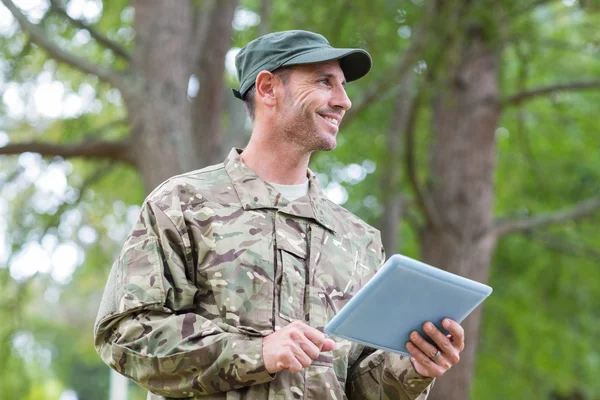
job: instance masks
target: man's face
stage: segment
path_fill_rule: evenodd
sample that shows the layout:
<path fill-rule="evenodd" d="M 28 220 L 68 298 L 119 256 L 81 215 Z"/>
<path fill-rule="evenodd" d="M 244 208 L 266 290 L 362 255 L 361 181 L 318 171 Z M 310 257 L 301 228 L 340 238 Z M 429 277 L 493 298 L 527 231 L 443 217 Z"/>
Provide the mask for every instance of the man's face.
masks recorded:
<path fill-rule="evenodd" d="M 352 106 L 345 90 L 345 78 L 338 61 L 295 66 L 292 71 L 285 86 L 285 97 L 278 105 L 278 125 L 286 140 L 292 141 L 302 149 L 308 152 L 331 150 L 336 147 L 336 136 L 338 132 L 338 127 L 346 111 Z"/>

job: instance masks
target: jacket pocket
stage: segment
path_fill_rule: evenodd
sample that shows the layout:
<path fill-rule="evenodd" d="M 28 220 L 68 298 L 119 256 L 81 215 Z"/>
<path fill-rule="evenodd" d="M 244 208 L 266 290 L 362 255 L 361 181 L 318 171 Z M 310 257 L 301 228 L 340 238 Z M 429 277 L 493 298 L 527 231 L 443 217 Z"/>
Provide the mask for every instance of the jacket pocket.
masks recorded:
<path fill-rule="evenodd" d="M 164 304 L 166 296 L 162 273 L 162 258 L 158 246 L 158 240 L 150 236 L 148 239 L 137 243 L 125 249 L 117 261 L 116 279 L 118 283 L 117 287 L 116 300 L 117 309 L 118 313 L 123 313 L 130 310 L 157 304 Z"/>
<path fill-rule="evenodd" d="M 281 250 L 282 277 L 280 295 L 280 308 L 279 313 L 282 318 L 291 322 L 298 320 L 304 320 L 305 316 L 304 305 L 305 301 L 306 277 L 305 259 L 295 254 L 293 254 L 285 250 Z"/>

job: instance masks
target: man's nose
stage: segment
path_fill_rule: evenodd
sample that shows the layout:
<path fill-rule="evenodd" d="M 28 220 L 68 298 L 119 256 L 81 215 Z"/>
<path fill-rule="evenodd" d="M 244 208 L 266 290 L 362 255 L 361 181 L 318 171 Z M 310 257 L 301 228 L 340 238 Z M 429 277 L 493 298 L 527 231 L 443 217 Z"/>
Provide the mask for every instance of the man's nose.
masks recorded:
<path fill-rule="evenodd" d="M 351 108 L 352 104 L 348 96 L 344 87 L 341 85 L 334 89 L 333 95 L 331 99 L 330 105 L 334 107 L 343 109 L 345 112 Z"/>

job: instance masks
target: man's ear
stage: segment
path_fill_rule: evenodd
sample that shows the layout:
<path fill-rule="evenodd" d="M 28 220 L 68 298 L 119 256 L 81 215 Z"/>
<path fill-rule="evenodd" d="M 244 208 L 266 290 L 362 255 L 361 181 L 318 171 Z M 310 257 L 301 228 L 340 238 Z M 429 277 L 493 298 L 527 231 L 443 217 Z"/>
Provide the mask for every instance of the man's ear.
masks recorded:
<path fill-rule="evenodd" d="M 264 104 L 269 107 L 275 106 L 277 102 L 276 95 L 277 91 L 276 89 L 281 83 L 277 76 L 268 71 L 264 70 L 258 74 L 255 83 L 257 96 L 255 100 L 260 101 Z"/>

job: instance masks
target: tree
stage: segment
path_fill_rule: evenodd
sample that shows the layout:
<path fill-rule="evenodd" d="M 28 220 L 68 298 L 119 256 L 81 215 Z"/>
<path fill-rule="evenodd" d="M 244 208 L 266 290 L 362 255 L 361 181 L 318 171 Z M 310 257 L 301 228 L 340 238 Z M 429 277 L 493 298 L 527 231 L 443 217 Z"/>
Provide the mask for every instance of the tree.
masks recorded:
<path fill-rule="evenodd" d="M 98 65 L 64 50 L 48 39 L 41 28 L 30 22 L 12 1 L 2 1 L 33 41 L 58 61 L 95 76 L 119 90 L 127 108 L 127 119 L 131 134 L 128 139 L 117 142 L 79 143 L 66 147 L 28 143 L 29 150 L 45 155 L 94 157 L 129 163 L 136 166 L 148 191 L 170 176 L 216 162 L 223 153 L 220 144 L 220 130 L 224 91 L 224 57 L 230 45 L 231 21 L 238 1 L 203 2 L 198 5 L 188 2 L 134 2 L 136 45 L 131 55 L 92 28 L 90 32 L 100 44 L 104 44 L 127 62 L 126 68 L 117 70 L 103 65 Z M 187 88 L 192 73 L 203 83 L 202 92 L 190 103 L 187 99 Z M 16 146 L 5 147 L 3 153 L 21 152 L 27 148 Z M 51 7 L 70 19 L 61 5 L 53 0 Z M 88 28 L 84 21 L 71 21 L 83 29 Z"/>
<path fill-rule="evenodd" d="M 385 137 L 364 153 L 377 160 L 378 168 L 374 180 L 383 184 L 348 189 L 366 191 L 349 197 L 360 200 L 373 192 L 384 209 L 379 213 L 353 199 L 346 205 L 381 226 L 388 255 L 417 242 L 422 260 L 479 281 L 488 282 L 492 257 L 499 239 L 512 233 L 539 232 L 540 227 L 591 216 L 600 206 L 600 197 L 591 195 L 572 199 L 541 214 L 515 218 L 509 201 L 501 210 L 507 217 L 495 212 L 498 135 L 499 121 L 515 119 L 512 109 L 517 107 L 517 118 L 525 112 L 525 104 L 534 99 L 600 87 L 592 70 L 580 74 L 590 79 L 559 80 L 550 74 L 546 83 L 531 87 L 525 71 L 513 79 L 505 69 L 508 51 L 523 49 L 525 40 L 542 40 L 543 34 L 529 28 L 540 25 L 535 14 L 538 10 L 559 13 L 560 2 L 535 1 L 525 5 L 515 1 L 473 2 L 466 0 L 405 4 L 400 10 L 397 1 L 379 1 L 366 3 L 340 1 L 336 3 L 249 1 L 242 4 L 262 14 L 260 32 L 301 27 L 322 32 L 336 45 L 365 45 L 376 59 L 376 69 L 363 83 L 349 89 L 357 93 L 352 112 L 347 115 L 337 156 L 319 155 L 314 161 L 319 170 L 335 170 L 337 162 L 356 162 L 355 146 L 364 143 L 363 133 L 383 128 L 380 120 L 388 123 Z M 66 144 L 57 140 L 68 122 L 58 123 L 46 130 L 46 140 L 22 140 L 0 147 L 0 154 L 37 153 L 47 157 L 78 158 L 100 162 L 92 167 L 79 164 L 81 170 L 95 169 L 81 185 L 81 195 L 91 185 L 114 171 L 115 162 L 132 167 L 139 173 L 146 194 L 167 177 L 220 161 L 230 141 L 242 145 L 243 108 L 228 102 L 224 61 L 233 41 L 242 43 L 257 35 L 256 29 L 234 34 L 231 23 L 238 1 L 133 1 L 135 39 L 118 43 L 100 30 L 114 24 L 117 12 L 103 12 L 103 19 L 94 25 L 69 15 L 64 4 L 55 0 L 40 22 L 35 24 L 10 0 L 2 0 L 28 38 L 22 49 L 25 54 L 36 47 L 61 64 L 84 73 L 84 77 L 65 74 L 62 66 L 55 68 L 64 80 L 97 79 L 103 91 L 118 90 L 123 99 L 125 112 L 99 127 L 93 118 L 86 122 L 96 129 Z M 432 398 L 465 399 L 469 397 L 481 317 L 480 310 L 465 321 L 468 343 L 460 364 L 436 384 Z M 94 50 L 83 55 L 58 42 L 83 30 L 93 39 Z M 575 7 L 591 24 L 598 19 L 593 7 L 583 4 Z M 46 34 L 54 24 L 69 27 L 54 37 Z M 191 78 L 201 84 L 197 95 L 188 96 Z M 56 210 L 47 226 L 57 225 L 55 219 L 65 210 Z M 411 37 L 407 44 L 398 40 L 398 34 Z M 103 135 L 119 127 L 118 135 Z M 510 65 L 528 65 L 521 59 Z M 110 55 L 98 64 L 107 49 Z M 590 29 L 581 26 L 582 35 Z"/>

